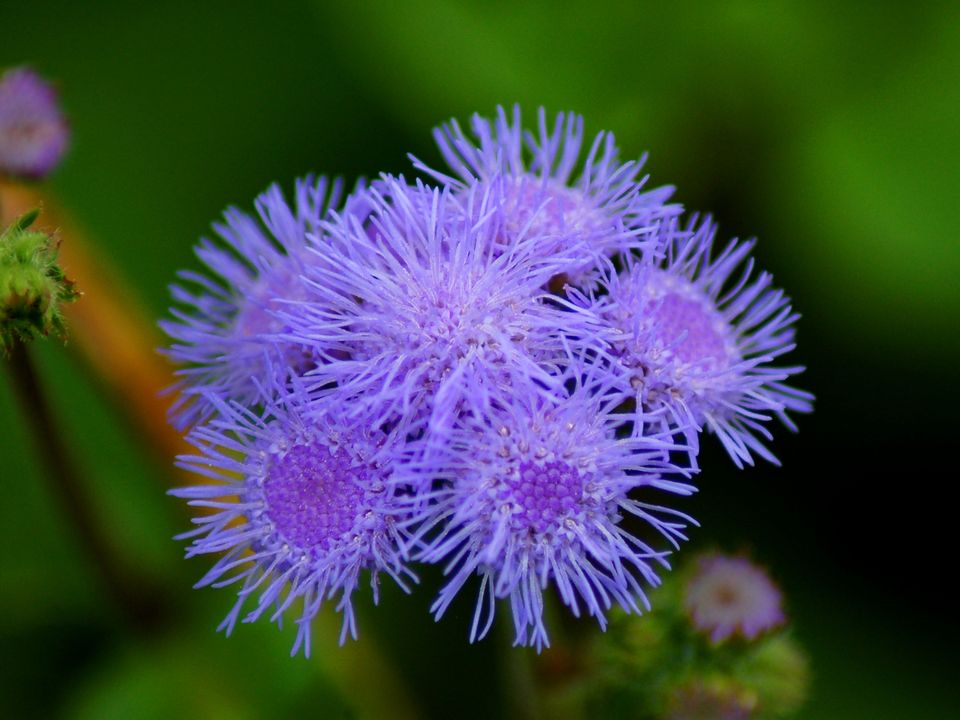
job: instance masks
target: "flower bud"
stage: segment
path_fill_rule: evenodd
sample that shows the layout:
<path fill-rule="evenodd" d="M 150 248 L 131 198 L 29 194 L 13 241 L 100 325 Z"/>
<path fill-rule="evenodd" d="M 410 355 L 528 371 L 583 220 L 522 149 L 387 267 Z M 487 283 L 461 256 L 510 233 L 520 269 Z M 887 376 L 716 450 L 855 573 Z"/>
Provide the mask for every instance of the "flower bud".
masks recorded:
<path fill-rule="evenodd" d="M 769 720 L 792 717 L 806 699 L 809 682 L 808 658 L 791 635 L 782 606 L 782 594 L 764 570 L 744 557 L 710 553 L 691 559 L 650 596 L 653 609 L 645 618 L 620 613 L 612 619 L 610 631 L 597 639 L 593 653 L 591 710 L 598 716 L 632 717 L 638 720 Z"/>
<path fill-rule="evenodd" d="M 72 282 L 65 277 L 57 262 L 57 242 L 47 234 L 29 229 L 40 211 L 34 210 L 23 215 L 0 234 L 0 353 L 7 354 L 15 341 L 26 342 L 39 335 L 46 336 L 52 333 L 62 337 L 66 334 L 60 303 L 76 300 L 79 295 Z"/>

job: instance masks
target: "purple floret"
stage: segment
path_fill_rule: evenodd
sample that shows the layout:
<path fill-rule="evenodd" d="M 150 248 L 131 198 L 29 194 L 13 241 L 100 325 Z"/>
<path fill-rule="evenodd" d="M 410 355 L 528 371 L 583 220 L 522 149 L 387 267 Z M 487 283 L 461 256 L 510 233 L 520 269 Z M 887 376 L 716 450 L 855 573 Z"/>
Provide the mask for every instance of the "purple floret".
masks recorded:
<path fill-rule="evenodd" d="M 784 292 L 772 287 L 772 276 L 765 271 L 753 276 L 753 260 L 748 257 L 754 243 L 733 241 L 714 257 L 713 251 L 716 226 L 708 217 L 698 224 L 696 217 L 684 231 L 671 221 L 660 226 L 661 250 L 638 259 L 626 255 L 626 267 L 618 273 L 610 267 L 605 278 L 606 295 L 580 303 L 593 309 L 621 334 L 610 351 L 617 359 L 610 367 L 634 393 L 638 411 L 646 417 L 636 425 L 643 432 L 642 423 L 653 424 L 655 433 L 673 428 L 685 434 L 687 443 L 696 449 L 698 431 L 704 426 L 718 436 L 737 467 L 753 463 L 753 452 L 773 463 L 778 461 L 763 442 L 773 438 L 765 424 L 775 415 L 790 429 L 796 429 L 786 412 L 810 412 L 813 396 L 783 383 L 803 369 L 799 366 L 776 367 L 776 359 L 794 349 L 795 322 L 798 318 Z"/>
<path fill-rule="evenodd" d="M 212 511 L 194 519 L 197 528 L 178 537 L 192 540 L 186 555 L 223 554 L 196 587 L 240 584 L 237 601 L 219 628 L 231 633 L 246 604 L 253 605 L 242 618 L 247 623 L 266 615 L 278 623 L 296 601 L 303 601 L 293 653 L 310 653 L 310 624 L 324 602 L 340 595 L 335 608 L 344 615 L 340 641 L 358 636 L 352 599 L 361 571 L 370 571 L 374 602 L 378 597 L 380 573 L 390 576 L 404 591 L 416 577 L 405 563 L 402 509 L 391 481 L 398 450 L 396 437 L 343 421 L 343 408 L 330 408 L 327 416 L 306 420 L 301 413 L 305 398 L 300 391 L 286 397 L 280 387 L 261 394 L 265 412 L 256 415 L 239 403 L 228 403 L 212 393 L 209 398 L 218 417 L 194 429 L 188 438 L 200 451 L 199 455 L 180 456 L 178 465 L 214 481 L 170 491 L 193 506 Z"/>
<path fill-rule="evenodd" d="M 677 547 L 689 517 L 654 502 L 663 491 L 689 495 L 695 489 L 684 481 L 685 472 L 671 464 L 668 453 L 677 449 L 667 437 L 617 436 L 625 417 L 614 412 L 624 397 L 592 377 L 590 369 L 582 366 L 567 376 L 566 389 L 551 398 L 520 393 L 499 398 L 487 413 L 461 415 L 451 430 L 445 464 L 435 457 L 423 468 L 411 462 L 404 473 L 445 479 L 430 495 L 433 504 L 419 511 L 418 559 L 443 564 L 449 579 L 431 608 L 438 619 L 471 578 L 478 575 L 480 588 L 470 633 L 471 641 L 484 637 L 492 625 L 496 600 L 508 598 L 513 618 L 516 645 L 549 646 L 543 614 L 545 592 L 552 583 L 563 601 L 577 617 L 584 611 L 605 627 L 605 613 L 615 604 L 632 613 L 649 607 L 642 584 L 659 584 L 655 566 L 667 568 L 666 553 L 624 527 L 624 518 L 633 515 Z"/>
<path fill-rule="evenodd" d="M 750 641 L 761 634 L 783 624 L 786 618 L 782 606 L 782 593 L 765 571 L 746 558 L 715 554 L 699 558 L 696 571 L 684 588 L 683 603 L 694 627 L 708 636 L 715 645 L 738 633 Z"/>
<path fill-rule="evenodd" d="M 33 179 L 40 179 L 52 171 L 59 163 L 68 145 L 69 139 L 69 129 L 60 109 L 57 95 L 53 87 L 28 67 L 8 69 L 0 78 L 0 175 L 5 174 Z"/>
<path fill-rule="evenodd" d="M 677 215 L 681 207 L 667 203 L 674 190 L 668 186 L 645 191 L 647 176 L 639 176 L 646 158 L 620 163 L 613 135 L 605 131 L 597 135 L 583 159 L 583 118 L 573 113 L 559 113 L 551 126 L 542 107 L 538 114 L 538 134 L 523 130 L 519 106 L 515 106 L 510 119 L 503 107 L 498 107 L 496 118 L 492 121 L 475 114 L 471 119 L 472 140 L 455 120 L 435 130 L 434 137 L 453 176 L 438 171 L 413 158 L 415 166 L 454 191 L 455 198 L 471 188 L 496 187 L 502 201 L 498 209 L 498 221 L 506 241 L 522 232 L 539 237 L 539 252 L 544 255 L 565 254 L 575 247 L 578 253 L 563 266 L 563 278 L 575 284 L 590 284 L 595 258 L 635 248 L 650 248 L 652 231 L 661 220 Z"/>
<path fill-rule="evenodd" d="M 191 271 L 179 272 L 181 283 L 170 287 L 177 306 L 170 310 L 175 319 L 160 321 L 160 326 L 174 341 L 165 354 L 186 366 L 177 371 L 180 396 L 172 411 L 175 425 L 182 429 L 208 417 L 212 409 L 205 399 L 207 392 L 250 405 L 257 395 L 253 377 L 267 383 L 282 381 L 288 374 L 301 375 L 323 360 L 308 348 L 292 343 L 277 343 L 275 336 L 287 329 L 279 314 L 288 304 L 306 298 L 307 288 L 302 276 L 306 264 L 313 256 L 307 253 L 322 218 L 341 198 L 340 182 L 308 177 L 297 181 L 294 206 L 288 205 L 276 184 L 260 195 L 255 203 L 259 220 L 234 207 L 225 211 L 224 222 L 213 225 L 220 241 L 202 240 L 195 252 L 214 277 Z"/>

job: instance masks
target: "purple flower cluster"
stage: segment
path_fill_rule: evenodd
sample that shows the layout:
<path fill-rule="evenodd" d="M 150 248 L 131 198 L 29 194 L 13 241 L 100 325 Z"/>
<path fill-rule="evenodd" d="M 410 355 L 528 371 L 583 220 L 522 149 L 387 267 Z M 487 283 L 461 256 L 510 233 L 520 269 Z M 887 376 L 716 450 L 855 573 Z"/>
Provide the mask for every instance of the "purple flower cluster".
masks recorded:
<path fill-rule="evenodd" d="M 342 640 L 357 633 L 351 597 L 367 573 L 375 596 L 384 575 L 408 589 L 416 563 L 438 563 L 447 577 L 431 609 L 438 619 L 469 583 L 477 588 L 470 640 L 489 632 L 498 600 L 509 601 L 517 644 L 548 646 L 543 594 L 551 588 L 572 613 L 592 615 L 603 628 L 611 606 L 639 613 L 691 518 L 662 504 L 664 496 L 691 494 L 700 429 L 717 434 L 738 466 L 758 455 L 769 460 L 767 420 L 810 409 L 810 396 L 783 384 L 799 367 L 775 367 L 775 359 L 792 348 L 795 314 L 765 273 L 752 278 L 748 242 L 713 253 L 714 226 L 710 221 L 682 223 L 669 187 L 647 190 L 641 161 L 620 162 L 612 136 L 601 132 L 584 155 L 582 118 L 560 114 L 552 124 L 541 110 L 537 133 L 524 132 L 518 109 L 510 117 L 501 109 L 493 121 L 474 116 L 470 136 L 454 122 L 435 132 L 450 175 L 413 160 L 424 180 L 385 175 L 341 198 L 340 185 L 310 178 L 298 182 L 292 207 L 274 186 L 256 200 L 257 218 L 232 208 L 196 252 L 211 273 L 183 272 L 172 290 L 177 306 L 162 327 L 174 341 L 166 353 L 182 365 L 173 420 L 199 450 L 179 462 L 211 482 L 172 491 L 205 511 L 189 534 L 189 555 L 212 553 L 221 556 L 199 585 L 239 585 L 238 598 L 223 627 L 268 615 L 279 622 L 291 606 L 299 608 L 297 646 L 309 652 L 309 622 L 328 599 L 343 613 Z"/>

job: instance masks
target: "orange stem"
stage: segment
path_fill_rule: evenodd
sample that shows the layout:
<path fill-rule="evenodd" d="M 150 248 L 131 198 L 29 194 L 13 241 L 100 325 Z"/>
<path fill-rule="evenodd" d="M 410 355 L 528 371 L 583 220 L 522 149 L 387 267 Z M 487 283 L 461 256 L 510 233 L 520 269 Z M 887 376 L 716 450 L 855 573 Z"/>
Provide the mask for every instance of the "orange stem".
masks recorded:
<path fill-rule="evenodd" d="M 155 351 L 164 342 L 148 314 L 142 309 L 134 292 L 121 281 L 119 273 L 86 240 L 75 224 L 49 197 L 31 188 L 0 181 L 0 224 L 6 224 L 30 209 L 42 206 L 43 212 L 34 226 L 56 231 L 60 239 L 59 258 L 61 266 L 83 296 L 81 301 L 63 306 L 71 345 L 83 359 L 164 464 L 169 465 L 176 455 L 193 450 L 180 434 L 168 424 L 166 417 L 172 398 L 162 392 L 174 383 L 173 366 Z"/>

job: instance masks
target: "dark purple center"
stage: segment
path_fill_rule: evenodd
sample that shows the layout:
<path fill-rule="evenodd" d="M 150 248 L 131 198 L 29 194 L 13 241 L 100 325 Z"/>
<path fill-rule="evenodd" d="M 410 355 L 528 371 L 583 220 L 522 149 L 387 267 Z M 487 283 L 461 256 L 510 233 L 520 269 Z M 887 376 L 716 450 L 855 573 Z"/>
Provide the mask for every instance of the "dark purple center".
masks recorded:
<path fill-rule="evenodd" d="M 664 346 L 669 347 L 675 356 L 686 363 L 701 363 L 712 360 L 711 365 L 715 366 L 723 362 L 727 357 L 726 345 L 723 338 L 716 328 L 720 319 L 702 302 L 673 293 L 668 293 L 661 298 L 648 304 L 648 310 L 655 315 L 653 320 L 657 335 Z M 683 335 L 682 342 L 677 340 Z"/>
<path fill-rule="evenodd" d="M 510 478 L 507 482 L 509 489 L 509 498 L 522 509 L 514 517 L 533 532 L 542 533 L 555 526 L 566 516 L 576 512 L 582 501 L 583 479 L 579 471 L 566 463 L 553 461 L 540 465 L 525 460 L 520 466 L 518 476 Z"/>
<path fill-rule="evenodd" d="M 369 470 L 363 466 L 355 466 L 346 452 L 340 448 L 332 453 L 325 445 L 310 445 L 293 446 L 286 454 L 271 461 L 263 486 L 267 506 L 266 513 L 286 542 L 308 553 L 330 551 L 341 538 L 352 532 L 362 508 L 364 496 L 361 484 L 369 481 Z"/>

